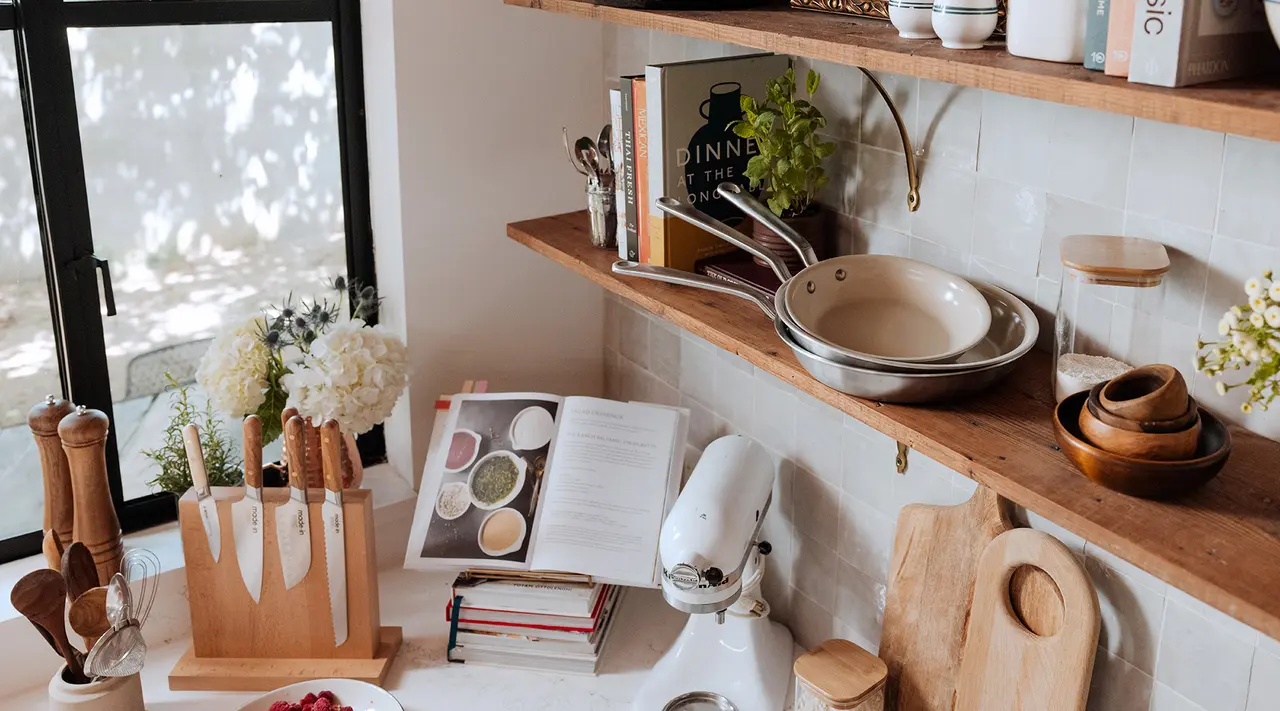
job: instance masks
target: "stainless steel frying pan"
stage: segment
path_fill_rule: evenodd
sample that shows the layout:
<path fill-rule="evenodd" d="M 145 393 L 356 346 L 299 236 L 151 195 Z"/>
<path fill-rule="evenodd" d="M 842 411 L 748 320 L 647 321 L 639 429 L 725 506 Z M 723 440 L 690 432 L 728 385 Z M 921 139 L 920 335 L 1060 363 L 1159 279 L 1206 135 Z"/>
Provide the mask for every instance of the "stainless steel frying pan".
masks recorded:
<path fill-rule="evenodd" d="M 952 371 L 958 367 L 953 361 L 981 341 L 990 326 L 990 312 L 980 293 L 967 282 L 925 263 L 882 255 L 849 255 L 818 262 L 811 246 L 788 228 L 780 233 L 797 249 L 808 266 L 794 278 L 786 264 L 776 253 L 733 228 L 691 206 L 669 197 L 660 197 L 655 202 L 660 210 L 701 228 L 763 260 L 784 283 L 775 296 L 775 310 L 798 342 L 815 355 L 848 365 L 900 372 L 929 372 L 936 366 Z M 822 326 L 834 323 L 843 331 L 851 331 L 848 323 L 836 323 L 839 319 L 824 322 L 823 317 L 842 307 L 842 294 L 857 294 L 860 288 L 856 277 L 883 267 L 885 261 L 910 262 L 909 268 L 938 280 L 948 279 L 954 282 L 954 289 L 969 293 L 981 303 L 985 318 L 976 337 L 945 363 L 939 364 L 884 357 L 846 347 L 838 343 L 846 333 L 825 334 Z M 773 214 L 731 183 L 720 187 L 721 195 L 740 206 L 745 206 L 753 216 L 760 211 Z"/>
<path fill-rule="evenodd" d="M 798 343 L 775 309 L 775 298 L 767 292 L 755 287 L 735 284 L 672 269 L 619 261 L 612 267 L 615 273 L 730 294 L 753 302 L 768 316 L 773 319 L 776 332 L 792 351 L 802 366 L 818 381 L 844 394 L 888 403 L 903 404 L 940 403 L 965 397 L 986 389 L 1000 380 L 1016 366 L 1016 359 L 962 371 L 927 373 L 897 373 L 842 364 L 811 353 Z M 1019 299 L 995 287 L 980 285 L 990 302 L 1023 307 L 1008 311 L 1012 320 L 1034 323 L 1034 315 Z M 1012 346 L 992 343 L 989 348 L 999 351 L 1010 351 Z M 1018 330 L 1005 328 L 1003 332 Z"/>

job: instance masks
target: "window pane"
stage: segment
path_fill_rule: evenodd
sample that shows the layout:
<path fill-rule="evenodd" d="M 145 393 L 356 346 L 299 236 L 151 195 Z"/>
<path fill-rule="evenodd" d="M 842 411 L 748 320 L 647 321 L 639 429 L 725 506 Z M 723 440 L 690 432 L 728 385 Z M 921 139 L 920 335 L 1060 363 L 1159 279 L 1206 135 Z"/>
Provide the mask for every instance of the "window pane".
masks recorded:
<path fill-rule="evenodd" d="M 169 417 L 164 373 L 190 382 L 208 340 L 219 331 L 292 292 L 297 298 L 319 295 L 326 277 L 345 272 L 345 247 L 331 29 L 327 23 L 69 29 L 96 254 L 110 260 L 118 315 L 103 319 L 126 500 L 147 494 L 156 470 L 139 452 L 158 445 Z M 228 430 L 238 436 L 239 423 L 228 422 Z"/>
<path fill-rule="evenodd" d="M 0 540 L 41 529 L 43 514 L 43 493 L 40 462 L 26 420 L 27 410 L 47 394 L 61 394 L 57 356 L 42 254 L 22 108 L 19 95 L 13 32 L 0 31 L 0 236 L 0 302 L 0 491 L 5 492 L 0 508 Z"/>

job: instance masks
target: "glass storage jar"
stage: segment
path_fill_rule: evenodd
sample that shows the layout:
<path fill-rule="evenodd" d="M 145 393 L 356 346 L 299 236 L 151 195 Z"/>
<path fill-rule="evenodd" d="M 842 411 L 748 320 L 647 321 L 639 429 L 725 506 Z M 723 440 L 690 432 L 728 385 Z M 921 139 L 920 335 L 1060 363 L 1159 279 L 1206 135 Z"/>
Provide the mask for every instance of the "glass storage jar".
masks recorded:
<path fill-rule="evenodd" d="M 885 663 L 876 656 L 850 641 L 841 639 L 831 639 L 803 655 L 794 664 L 793 669 L 796 678 L 793 711 L 828 711 L 833 709 L 863 711 L 884 711 L 887 670 Z"/>
<path fill-rule="evenodd" d="M 1123 373 L 1133 366 L 1159 360 L 1165 296 L 1164 278 L 1171 265 L 1163 244 L 1140 238 L 1094 235 L 1077 235 L 1064 238 L 1061 244 L 1062 277 L 1055 321 L 1055 339 L 1052 383 L 1056 401 Z"/>

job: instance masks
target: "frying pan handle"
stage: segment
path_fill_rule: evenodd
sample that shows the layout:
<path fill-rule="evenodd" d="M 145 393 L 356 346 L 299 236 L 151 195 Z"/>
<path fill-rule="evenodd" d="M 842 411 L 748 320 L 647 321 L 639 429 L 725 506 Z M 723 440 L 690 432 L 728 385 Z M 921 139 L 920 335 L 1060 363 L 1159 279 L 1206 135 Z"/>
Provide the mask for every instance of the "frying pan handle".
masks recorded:
<path fill-rule="evenodd" d="M 678 270 L 626 261 L 619 261 L 613 264 L 613 272 L 620 275 L 637 277 L 737 296 L 753 302 L 771 319 L 776 319 L 776 313 L 773 303 L 773 297 L 767 291 L 753 286 L 736 284 Z"/>
<path fill-rule="evenodd" d="M 664 196 L 654 201 L 659 209 L 682 220 L 699 227 L 765 261 L 782 282 L 787 282 L 793 276 L 785 263 L 775 252 L 738 231 L 692 206 L 681 202 L 673 198 Z"/>
<path fill-rule="evenodd" d="M 798 252 L 805 266 L 812 266 L 819 261 L 811 244 L 801 235 L 748 192 L 735 183 L 723 182 L 716 189 L 717 195 L 728 201 L 748 215 L 768 226 Z"/>

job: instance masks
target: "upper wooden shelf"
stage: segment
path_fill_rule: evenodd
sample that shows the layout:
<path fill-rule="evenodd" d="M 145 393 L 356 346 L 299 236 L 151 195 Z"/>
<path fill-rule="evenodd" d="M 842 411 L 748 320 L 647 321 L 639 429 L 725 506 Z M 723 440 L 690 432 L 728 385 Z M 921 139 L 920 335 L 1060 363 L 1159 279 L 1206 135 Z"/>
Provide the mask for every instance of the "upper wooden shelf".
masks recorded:
<path fill-rule="evenodd" d="M 585 211 L 510 224 L 509 237 L 649 311 L 741 357 L 782 380 L 974 480 L 1270 636 L 1280 638 L 1280 444 L 1244 431 L 1233 430 L 1233 453 L 1223 474 L 1197 493 L 1172 503 L 1130 498 L 1098 486 L 1078 473 L 1057 448 L 1051 424 L 1052 401 L 1049 356 L 1037 351 L 1025 358 L 1006 382 L 984 395 L 951 406 L 913 407 L 881 404 L 844 395 L 812 379 L 777 336 L 772 325 L 755 306 L 734 297 L 612 274 L 616 254 L 591 247 Z"/>
<path fill-rule="evenodd" d="M 947 50 L 936 40 L 902 40 L 888 22 L 785 8 L 706 11 L 642 11 L 598 6 L 583 0 L 503 0 L 507 4 L 782 53 L 977 88 L 1170 123 L 1269 140 L 1280 140 L 1280 78 L 1259 78 L 1172 89 L 1136 84 L 1077 66 L 1014 57 L 995 44 L 981 51 Z"/>

